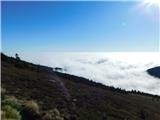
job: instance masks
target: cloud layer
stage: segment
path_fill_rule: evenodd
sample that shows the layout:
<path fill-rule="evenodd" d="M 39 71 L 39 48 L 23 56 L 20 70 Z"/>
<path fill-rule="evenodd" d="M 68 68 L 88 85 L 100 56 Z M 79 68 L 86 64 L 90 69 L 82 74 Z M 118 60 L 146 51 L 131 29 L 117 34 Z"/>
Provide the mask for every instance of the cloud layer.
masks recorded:
<path fill-rule="evenodd" d="M 94 81 L 107 85 L 111 86 L 118 87 L 128 90 L 132 90 L 132 89 L 141 91 L 153 94 L 157 94 L 160 95 L 160 79 L 151 76 L 145 71 L 148 69 L 152 67 L 160 65 L 160 58 L 158 53 L 40 53 L 32 54 L 26 53 L 28 54 L 23 54 L 23 58 L 26 60 L 36 63 L 50 66 L 55 67 L 61 67 L 67 69 L 67 73 L 76 75 L 91 79 Z"/>

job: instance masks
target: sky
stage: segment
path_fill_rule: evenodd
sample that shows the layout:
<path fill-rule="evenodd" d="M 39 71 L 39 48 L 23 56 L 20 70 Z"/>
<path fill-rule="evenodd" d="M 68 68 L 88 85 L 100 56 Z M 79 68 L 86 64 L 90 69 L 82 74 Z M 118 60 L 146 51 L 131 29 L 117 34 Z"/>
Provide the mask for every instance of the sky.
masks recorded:
<path fill-rule="evenodd" d="M 17 1 L 11 2 L 2 2 L 2 13 L 1 17 L 2 24 L 1 28 L 2 34 L 2 52 L 7 53 L 7 55 L 12 56 L 16 53 L 18 53 L 21 59 L 32 63 L 55 67 L 65 68 L 67 73 L 81 76 L 106 85 L 122 88 L 128 90 L 138 90 L 149 93 L 160 95 L 160 81 L 159 79 L 149 75 L 146 71 L 148 69 L 156 66 L 160 66 L 159 43 L 159 8 L 155 5 L 144 4 L 143 2 L 112 1 L 100 2 L 96 1 L 92 2 L 80 1 L 74 2 L 76 1 L 46 2 L 42 1 L 37 2 L 29 1 L 31 2 Z"/>
<path fill-rule="evenodd" d="M 100 2 L 96 1 L 92 2 L 81 1 L 75 2 L 76 1 L 60 2 L 53 1 L 43 2 L 45 1 L 37 2 L 32 1 L 28 2 L 17 1 L 11 2 L 7 2 L 2 2 L 2 20 L 2 51 L 6 53 L 25 52 L 89 52 L 93 52 L 136 51 L 158 51 L 159 43 L 159 18 L 158 7 L 154 6 L 149 7 L 141 6 L 141 2 L 126 2 L 114 1 Z"/>

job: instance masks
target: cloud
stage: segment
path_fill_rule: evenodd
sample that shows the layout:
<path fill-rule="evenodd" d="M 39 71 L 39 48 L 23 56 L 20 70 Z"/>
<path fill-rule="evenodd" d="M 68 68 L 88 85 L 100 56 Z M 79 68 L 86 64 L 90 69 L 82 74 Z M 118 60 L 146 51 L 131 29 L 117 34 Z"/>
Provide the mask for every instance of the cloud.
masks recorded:
<path fill-rule="evenodd" d="M 107 85 L 111 86 L 118 87 L 128 90 L 137 90 L 142 91 L 147 93 L 156 94 L 160 95 L 160 79 L 151 76 L 145 71 L 148 69 L 155 66 L 160 65 L 159 60 L 160 62 L 160 58 L 158 58 L 159 54 L 153 53 L 41 53 L 37 54 L 24 54 L 23 58 L 33 62 L 54 67 L 61 67 L 67 69 L 67 73 L 76 75 L 91 79 L 94 81 Z"/>

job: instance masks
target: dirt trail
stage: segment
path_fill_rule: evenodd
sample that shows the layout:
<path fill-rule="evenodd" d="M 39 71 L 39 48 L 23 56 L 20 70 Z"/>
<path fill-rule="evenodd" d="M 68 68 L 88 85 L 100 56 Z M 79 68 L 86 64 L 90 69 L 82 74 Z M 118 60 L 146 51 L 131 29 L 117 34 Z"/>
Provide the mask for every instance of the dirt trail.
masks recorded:
<path fill-rule="evenodd" d="M 59 84 L 57 84 L 61 86 L 60 87 L 62 91 L 67 99 L 68 100 L 70 100 L 71 96 L 69 92 L 68 91 L 68 90 L 65 86 L 61 79 L 59 78 L 55 72 L 53 72 L 54 78 Z"/>

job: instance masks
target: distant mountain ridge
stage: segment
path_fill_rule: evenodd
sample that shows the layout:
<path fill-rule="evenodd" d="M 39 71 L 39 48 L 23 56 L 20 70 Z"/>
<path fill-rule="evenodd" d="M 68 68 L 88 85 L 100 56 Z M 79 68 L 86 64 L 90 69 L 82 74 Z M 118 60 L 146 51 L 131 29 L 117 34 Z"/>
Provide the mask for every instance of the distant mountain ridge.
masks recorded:
<path fill-rule="evenodd" d="M 160 78 L 160 66 L 156 66 L 158 67 L 151 68 L 147 70 L 148 74 L 149 74 L 155 77 Z"/>

